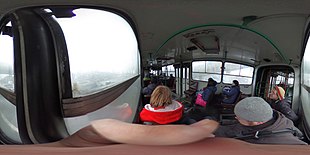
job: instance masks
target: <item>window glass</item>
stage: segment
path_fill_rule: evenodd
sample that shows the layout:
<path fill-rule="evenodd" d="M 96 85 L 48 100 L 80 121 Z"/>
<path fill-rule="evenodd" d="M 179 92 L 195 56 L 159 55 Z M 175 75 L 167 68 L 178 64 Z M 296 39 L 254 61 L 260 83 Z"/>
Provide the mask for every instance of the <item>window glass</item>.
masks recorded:
<path fill-rule="evenodd" d="M 310 55 L 309 38 L 306 46 L 305 51 L 303 58 L 302 65 L 302 83 L 307 86 L 310 87 L 310 58 L 309 60 Z"/>
<path fill-rule="evenodd" d="M 14 92 L 14 77 L 13 58 L 14 60 L 13 53 L 13 41 L 10 23 L 6 25 L 1 32 L 0 43 L 1 48 L 0 53 L 1 53 L 0 60 L 0 87 L 12 92 Z"/>
<path fill-rule="evenodd" d="M 167 65 L 168 73 L 167 75 L 170 76 L 172 74 L 175 78 L 175 69 L 173 65 L 169 65 L 168 67 Z"/>
<path fill-rule="evenodd" d="M 293 85 L 294 83 L 294 77 L 295 77 L 294 73 L 290 73 L 288 76 L 288 85 Z"/>
<path fill-rule="evenodd" d="M 185 79 L 189 79 L 189 68 L 183 68 L 183 76 Z"/>
<path fill-rule="evenodd" d="M 193 70 L 192 77 L 194 80 L 207 81 L 209 77 L 210 78 L 213 78 L 215 81 L 220 82 L 221 80 L 221 72 L 222 62 L 218 61 L 196 61 L 192 63 Z"/>
<path fill-rule="evenodd" d="M 254 67 L 244 65 L 240 64 L 233 63 L 227 62 L 225 62 L 224 72 L 223 79 L 223 83 L 232 83 L 233 80 L 238 80 L 239 82 L 239 84 L 250 84 L 252 83 L 252 79 L 254 70 Z"/>
<path fill-rule="evenodd" d="M 173 65 L 170 65 L 162 67 L 163 74 L 164 73 L 167 75 L 165 76 L 170 76 L 171 73 L 175 78 L 175 69 Z"/>
<path fill-rule="evenodd" d="M 121 17 L 120 16 L 110 12 L 100 10 L 86 9 L 77 9 L 72 12 L 76 15 L 70 18 L 55 18 L 60 25 L 64 33 L 68 50 L 71 75 L 71 81 L 72 85 L 73 97 L 79 97 L 89 95 L 104 90 L 127 80 L 139 74 L 139 54 L 136 37 L 131 27 L 126 20 Z"/>
<path fill-rule="evenodd" d="M 289 85 L 293 85 L 294 83 L 294 73 L 291 73 L 285 76 L 279 75 L 276 77 L 276 82 L 274 83 L 278 85 L 279 84 Z M 287 76 L 289 77 L 286 77 Z"/>
<path fill-rule="evenodd" d="M 194 61 L 192 64 L 193 72 L 205 72 L 206 70 L 206 61 Z"/>
<path fill-rule="evenodd" d="M 0 86 L 1 92 L 6 91 L 13 93 L 15 92 L 14 85 L 15 84 L 14 77 L 14 57 L 13 40 L 12 27 L 10 21 L 6 26 L 2 27 L 0 37 Z M 7 100 L 5 96 L 4 95 L 0 93 L 0 126 L 1 130 L 6 136 L 7 137 L 17 142 L 21 142 L 19 135 L 17 120 L 16 107 L 14 104 Z"/>

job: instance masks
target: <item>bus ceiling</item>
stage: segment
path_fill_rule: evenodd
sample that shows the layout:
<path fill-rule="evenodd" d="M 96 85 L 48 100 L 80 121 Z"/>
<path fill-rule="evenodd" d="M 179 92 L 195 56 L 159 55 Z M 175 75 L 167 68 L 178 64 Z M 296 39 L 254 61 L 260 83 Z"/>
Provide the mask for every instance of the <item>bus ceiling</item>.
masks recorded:
<path fill-rule="evenodd" d="M 289 64 L 291 62 L 268 36 L 261 33 L 244 25 L 224 24 L 208 24 L 204 25 L 194 26 L 180 30 L 169 37 L 155 52 L 154 57 L 175 57 L 174 62 L 207 58 L 219 58 L 245 62 L 246 63 L 254 65 L 258 65 L 262 62 L 275 62 Z"/>

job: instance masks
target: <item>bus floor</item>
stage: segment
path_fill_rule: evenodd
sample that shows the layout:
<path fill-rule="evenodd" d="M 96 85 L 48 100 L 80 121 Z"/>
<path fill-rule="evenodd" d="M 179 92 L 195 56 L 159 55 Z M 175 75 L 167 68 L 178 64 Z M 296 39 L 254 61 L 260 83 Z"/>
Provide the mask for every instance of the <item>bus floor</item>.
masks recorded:
<path fill-rule="evenodd" d="M 233 113 L 224 113 L 226 114 L 221 113 L 218 107 L 214 105 L 207 105 L 206 107 L 196 106 L 198 105 L 193 105 L 193 106 L 189 108 L 185 106 L 186 108 L 185 112 L 185 116 L 192 119 L 196 121 L 199 121 L 203 119 L 209 119 L 214 120 L 218 122 L 222 125 L 227 125 L 237 123 L 237 121 Z"/>

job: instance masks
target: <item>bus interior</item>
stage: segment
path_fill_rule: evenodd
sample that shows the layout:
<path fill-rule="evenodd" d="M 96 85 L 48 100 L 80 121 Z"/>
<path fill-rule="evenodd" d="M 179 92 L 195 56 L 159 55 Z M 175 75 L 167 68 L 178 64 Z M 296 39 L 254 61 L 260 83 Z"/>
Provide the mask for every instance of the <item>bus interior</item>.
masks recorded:
<path fill-rule="evenodd" d="M 258 154 L 262 153 L 303 154 L 310 151 L 309 146 L 289 146 L 279 145 L 276 150 L 270 145 L 249 144 L 232 139 L 215 138 L 185 145 L 163 147 L 155 146 L 144 146 L 127 144 L 97 147 L 93 150 L 86 148 L 82 149 L 43 147 L 39 144 L 53 143 L 70 136 L 87 126 L 93 121 L 103 119 L 114 119 L 141 125 L 139 114 L 145 104 L 149 103 L 150 96 L 142 95 L 142 90 L 154 78 L 171 89 L 174 99 L 180 101 L 185 107 L 184 112 L 199 120 L 207 115 L 213 115 L 220 124 L 228 124 L 236 122 L 232 107 L 220 107 L 231 111 L 226 113 L 218 109 L 209 109 L 208 112 L 195 109 L 193 96 L 206 86 L 209 78 L 214 79 L 217 83 L 216 95 L 220 95 L 225 88 L 231 85 L 233 80 L 238 80 L 240 85 L 240 94 L 238 100 L 252 96 L 260 97 L 268 101 L 270 93 L 275 86 L 282 86 L 285 91 L 285 98 L 299 118 L 294 124 L 304 135 L 303 141 L 309 144 L 310 138 L 310 52 L 308 42 L 310 31 L 310 4 L 308 0 L 291 1 L 287 0 L 254 0 L 250 1 L 240 0 L 229 1 L 225 0 L 160 0 L 156 1 L 134 0 L 70 0 L 64 1 L 56 0 L 0 0 L 0 138 L 1 146 L 0 153 L 9 154 L 34 153 L 31 146 L 40 145 L 36 148 L 40 153 L 61 154 L 97 154 L 101 153 L 122 154 L 145 154 L 141 149 L 152 154 L 168 154 L 167 150 L 172 149 L 171 153 L 186 154 L 203 154 L 206 150 L 213 154 Z"/>

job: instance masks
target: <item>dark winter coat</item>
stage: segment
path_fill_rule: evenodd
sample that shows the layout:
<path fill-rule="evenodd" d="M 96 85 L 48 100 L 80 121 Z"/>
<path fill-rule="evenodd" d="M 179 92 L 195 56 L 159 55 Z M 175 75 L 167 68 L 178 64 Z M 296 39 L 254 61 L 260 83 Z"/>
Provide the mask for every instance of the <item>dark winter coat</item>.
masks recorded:
<path fill-rule="evenodd" d="M 204 101 L 209 102 L 211 101 L 213 96 L 217 90 L 217 87 L 215 86 L 209 86 L 207 87 L 206 87 L 202 94 L 202 97 Z"/>
<path fill-rule="evenodd" d="M 147 86 L 148 87 L 143 88 L 142 94 L 145 95 L 151 95 L 153 91 L 157 86 L 156 84 L 152 83 Z"/>
<path fill-rule="evenodd" d="M 288 102 L 284 99 L 282 100 L 280 100 L 273 102 L 270 104 L 272 108 L 280 112 L 286 116 L 288 118 L 294 122 L 298 120 L 298 116 L 295 113 L 291 108 L 291 106 L 289 102 Z"/>
<path fill-rule="evenodd" d="M 240 87 L 238 86 L 233 86 L 228 90 L 223 90 L 223 94 L 226 95 L 227 98 L 223 99 L 222 103 L 223 102 L 224 103 L 231 104 L 235 103 L 235 102 L 238 97 L 240 93 Z"/>
<path fill-rule="evenodd" d="M 301 140 L 291 132 L 281 132 L 282 131 L 288 131 L 288 129 L 292 129 L 296 130 L 297 135 L 301 135 L 300 131 L 296 128 L 291 120 L 285 117 L 282 113 L 275 111 L 274 110 L 273 119 L 263 124 L 255 126 L 246 126 L 242 125 L 239 123 L 231 125 L 224 126 L 220 126 L 214 133 L 216 137 L 226 137 L 235 138 L 243 140 L 247 142 L 259 144 L 288 144 L 303 145 L 307 145 L 307 143 L 306 143 Z M 261 135 L 258 134 L 258 138 L 253 137 L 257 131 L 264 133 L 276 132 L 280 132 L 282 133 L 276 133 L 264 135 L 259 136 Z M 240 138 L 242 137 L 246 137 L 246 135 L 253 135 L 246 138 Z"/>

